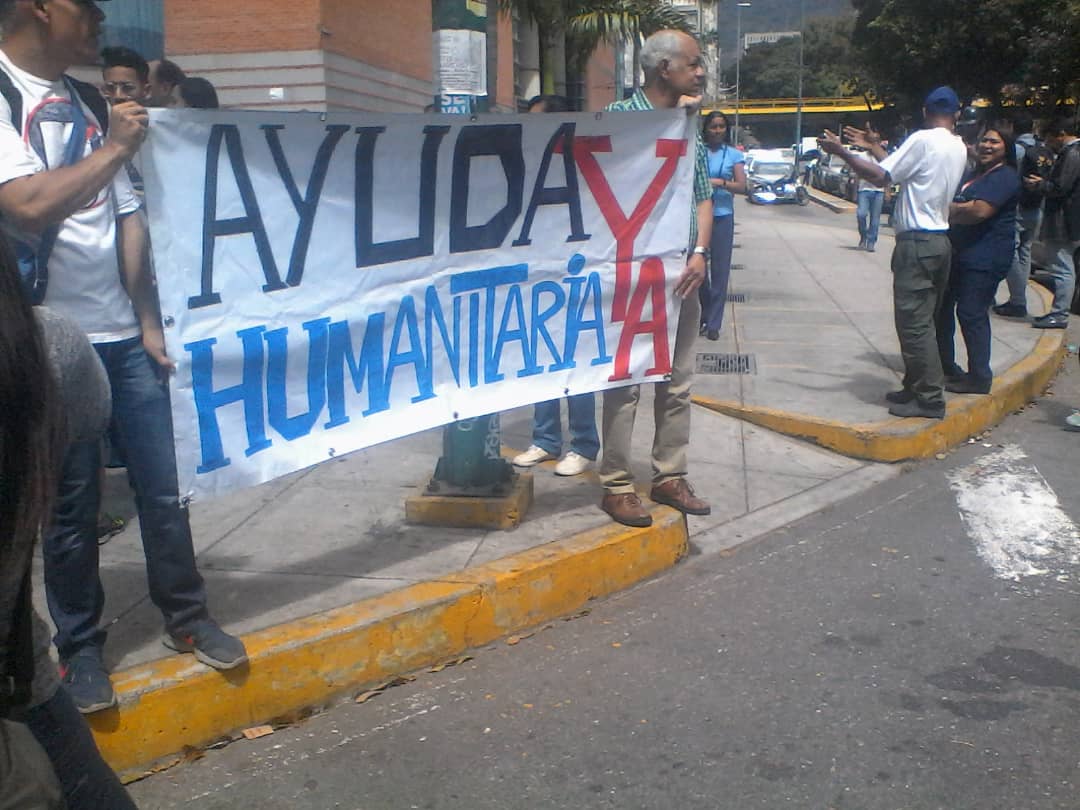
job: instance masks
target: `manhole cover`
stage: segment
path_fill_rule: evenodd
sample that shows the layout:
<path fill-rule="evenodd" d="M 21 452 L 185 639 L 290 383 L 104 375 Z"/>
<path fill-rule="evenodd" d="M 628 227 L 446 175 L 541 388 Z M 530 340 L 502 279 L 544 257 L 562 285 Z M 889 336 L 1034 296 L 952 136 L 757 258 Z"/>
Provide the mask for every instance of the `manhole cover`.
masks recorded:
<path fill-rule="evenodd" d="M 698 352 L 696 358 L 695 372 L 701 374 L 756 374 L 756 362 L 754 354 L 720 353 L 704 353 Z"/>

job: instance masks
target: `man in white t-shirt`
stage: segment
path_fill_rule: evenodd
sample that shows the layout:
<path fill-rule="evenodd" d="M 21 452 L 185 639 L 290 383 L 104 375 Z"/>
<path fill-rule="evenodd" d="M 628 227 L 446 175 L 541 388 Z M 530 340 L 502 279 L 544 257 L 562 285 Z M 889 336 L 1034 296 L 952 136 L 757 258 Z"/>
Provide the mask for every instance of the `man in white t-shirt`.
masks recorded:
<path fill-rule="evenodd" d="M 148 112 L 135 101 L 118 101 L 108 112 L 96 91 L 63 75 L 71 64 L 91 64 L 97 59 L 97 39 L 104 14 L 93 0 L 0 0 L 0 82 L 0 226 L 17 244 L 40 246 L 44 234 L 55 232 L 42 303 L 73 320 L 85 331 L 105 366 L 112 390 L 114 433 L 120 444 L 135 489 L 151 597 L 166 619 L 163 642 L 172 649 L 192 652 L 206 664 L 225 670 L 247 661 L 243 643 L 221 630 L 208 616 L 203 581 L 197 570 L 187 513 L 179 502 L 166 376 L 173 366 L 166 354 L 156 292 L 148 261 L 147 227 L 124 166 L 137 152 L 148 129 Z M 96 524 L 99 502 L 100 443 L 74 441 L 66 451 L 53 523 L 43 542 L 47 600 L 55 624 L 63 684 L 83 713 L 111 707 L 117 702 L 101 657 L 105 634 L 99 625 L 105 600 L 99 575 Z M 75 146 L 76 161 L 66 161 L 69 142 Z"/>
<path fill-rule="evenodd" d="M 911 134 L 895 152 L 889 154 L 862 131 L 847 126 L 843 133 L 851 142 L 870 151 L 880 164 L 856 156 L 842 146 L 840 138 L 827 130 L 819 142 L 823 150 L 841 156 L 860 177 L 881 188 L 896 182 L 900 187 L 893 218 L 896 243 L 892 259 L 895 322 L 905 368 L 902 389 L 886 395 L 890 414 L 905 417 L 944 418 L 944 375 L 937 348 L 935 317 L 948 282 L 951 253 L 948 232 L 949 207 L 967 166 L 967 151 L 963 142 L 954 132 L 960 109 L 959 98 L 950 87 L 939 87 L 928 95 L 923 105 L 924 129 Z"/>

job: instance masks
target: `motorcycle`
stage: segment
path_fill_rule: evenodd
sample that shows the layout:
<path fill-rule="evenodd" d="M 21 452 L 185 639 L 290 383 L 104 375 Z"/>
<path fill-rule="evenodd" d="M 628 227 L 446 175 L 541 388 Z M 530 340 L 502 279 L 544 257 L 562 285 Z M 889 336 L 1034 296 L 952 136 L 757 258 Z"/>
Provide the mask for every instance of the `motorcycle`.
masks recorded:
<path fill-rule="evenodd" d="M 773 181 L 752 179 L 748 198 L 751 203 L 764 204 L 794 203 L 804 206 L 809 203 L 809 194 L 796 172 L 788 176 Z"/>

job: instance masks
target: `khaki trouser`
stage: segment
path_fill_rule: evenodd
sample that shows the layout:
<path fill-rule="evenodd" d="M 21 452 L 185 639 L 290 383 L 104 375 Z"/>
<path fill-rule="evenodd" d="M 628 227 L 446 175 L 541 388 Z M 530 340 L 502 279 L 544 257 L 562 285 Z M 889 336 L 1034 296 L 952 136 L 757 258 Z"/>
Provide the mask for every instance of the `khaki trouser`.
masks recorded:
<path fill-rule="evenodd" d="M 951 256 L 950 243 L 946 232 L 909 231 L 897 235 L 892 260 L 895 326 L 901 349 L 905 370 L 902 387 L 913 392 L 919 404 L 930 409 L 944 406 L 944 376 L 937 343 L 935 323 L 948 282 Z"/>
<path fill-rule="evenodd" d="M 680 305 L 670 381 L 654 384 L 654 414 L 655 428 L 652 455 L 653 484 L 657 485 L 671 479 L 685 477 L 687 470 L 687 450 L 690 432 L 690 391 L 694 370 L 694 349 L 701 318 L 700 302 L 696 292 L 683 300 Z M 602 453 L 599 475 L 602 484 L 611 495 L 635 492 L 631 465 L 631 442 L 641 385 L 630 385 L 605 391 L 603 396 Z"/>

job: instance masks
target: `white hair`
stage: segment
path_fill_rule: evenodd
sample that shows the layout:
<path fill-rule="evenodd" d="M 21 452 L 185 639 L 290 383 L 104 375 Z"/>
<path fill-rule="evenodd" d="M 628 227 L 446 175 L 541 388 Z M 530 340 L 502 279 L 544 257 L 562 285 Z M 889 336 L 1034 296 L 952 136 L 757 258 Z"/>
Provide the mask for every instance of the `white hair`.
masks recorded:
<path fill-rule="evenodd" d="M 684 37 L 689 36 L 677 30 L 668 29 L 659 31 L 653 34 L 646 39 L 640 53 L 640 61 L 647 80 L 655 76 L 664 61 L 669 61 L 683 54 Z"/>

